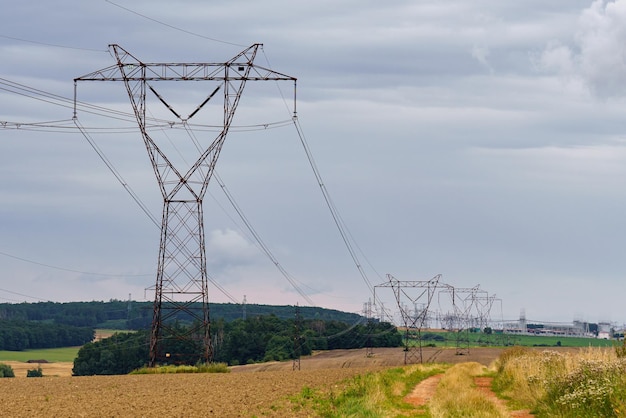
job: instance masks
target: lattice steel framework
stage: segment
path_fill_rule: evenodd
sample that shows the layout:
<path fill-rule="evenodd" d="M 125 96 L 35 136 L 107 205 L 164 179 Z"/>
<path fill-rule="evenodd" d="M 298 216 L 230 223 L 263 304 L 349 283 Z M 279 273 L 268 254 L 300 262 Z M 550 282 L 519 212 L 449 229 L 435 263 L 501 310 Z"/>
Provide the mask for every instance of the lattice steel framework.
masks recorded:
<path fill-rule="evenodd" d="M 429 310 L 432 299 L 437 290 L 441 274 L 437 275 L 431 279 L 426 281 L 402 281 L 398 280 L 390 274 L 387 274 L 388 282 L 383 283 L 374 287 L 374 291 L 378 288 L 392 288 L 401 314 L 403 325 L 405 329 L 405 345 L 404 349 L 405 355 L 404 363 L 406 364 L 418 362 L 423 363 L 421 331 L 429 317 Z M 403 302 L 407 299 L 413 307 L 413 311 Z M 416 293 L 410 293 L 405 289 L 416 289 Z M 412 340 L 416 340 L 416 344 L 411 343 Z M 377 300 L 375 294 L 373 299 Z"/>
<path fill-rule="evenodd" d="M 366 351 L 366 357 L 370 357 L 374 355 L 373 348 L 373 320 L 374 320 L 373 316 L 372 303 L 371 299 L 364 303 L 363 308 L 363 314 L 367 321 L 367 332 L 365 345 Z"/>
<path fill-rule="evenodd" d="M 292 370 L 301 370 L 301 364 L 302 346 L 304 343 L 304 338 L 302 332 L 302 318 L 299 305 L 296 303 L 295 312 L 294 324 L 293 345 L 293 355 Z"/>
<path fill-rule="evenodd" d="M 442 313 L 442 320 L 445 324 L 447 330 L 455 333 L 456 355 L 469 354 L 469 330 L 475 320 L 472 314 L 476 307 L 476 299 L 482 296 L 486 296 L 487 292 L 483 290 L 477 285 L 472 288 L 460 288 L 449 285 L 442 285 L 438 297 L 442 294 L 447 294 L 452 305 L 452 312 Z M 439 299 L 440 309 L 443 302 Z"/>
<path fill-rule="evenodd" d="M 202 202 L 245 86 L 247 81 L 290 80 L 294 82 L 294 117 L 295 113 L 295 88 L 296 78 L 256 65 L 254 61 L 261 44 L 255 44 L 247 48 L 228 61 L 221 63 L 144 63 L 116 44 L 109 46 L 117 62 L 113 65 L 75 79 L 75 86 L 78 81 L 119 81 L 124 83 L 163 198 L 163 207 L 160 244 L 156 281 L 154 288 L 155 296 L 151 332 L 149 366 L 154 366 L 162 361 L 172 361 L 163 350 L 163 339 L 166 335 L 175 341 L 183 341 L 201 349 L 197 358 L 184 360 L 212 362 L 213 350 L 211 342 L 206 263 Z M 187 169 L 176 166 L 146 130 L 147 90 L 151 91 L 162 104 L 181 121 L 184 125 L 216 95 L 221 88 L 223 95 L 223 124 L 218 134 L 206 148 L 200 148 L 195 162 Z M 187 118 L 183 118 L 149 83 L 160 81 L 211 81 L 217 88 L 207 90 L 211 93 Z M 176 324 L 182 318 L 191 322 L 192 326 L 184 329 Z"/>

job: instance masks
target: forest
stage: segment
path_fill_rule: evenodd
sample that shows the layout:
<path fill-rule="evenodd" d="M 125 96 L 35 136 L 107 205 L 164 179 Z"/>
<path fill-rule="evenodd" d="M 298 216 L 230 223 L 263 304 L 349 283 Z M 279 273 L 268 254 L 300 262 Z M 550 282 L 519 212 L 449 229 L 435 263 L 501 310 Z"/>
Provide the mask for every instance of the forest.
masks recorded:
<path fill-rule="evenodd" d="M 6 303 L 0 304 L 0 350 L 18 351 L 28 349 L 80 346 L 93 340 L 95 328 L 142 331 L 150 329 L 154 304 L 147 302 L 112 300 L 107 302 L 100 301 L 59 303 L 53 302 L 23 303 L 14 304 Z M 215 334 L 216 356 L 222 356 L 228 362 L 244 363 L 249 360 L 258 361 L 265 357 L 269 341 L 269 356 L 284 357 L 283 342 L 291 338 L 283 328 L 288 326 L 288 321 L 293 322 L 297 311 L 302 320 L 309 323 L 310 329 L 304 331 L 308 340 L 307 344 L 330 349 L 340 346 L 344 347 L 348 345 L 345 341 L 361 329 L 362 325 L 355 325 L 352 332 L 340 337 L 326 338 L 344 331 L 352 324 L 360 324 L 365 320 L 361 315 L 316 307 L 306 307 L 241 304 L 216 304 L 210 304 L 212 329 Z M 173 318 L 183 324 L 189 324 L 189 319 L 182 316 Z M 263 333 L 258 330 L 260 326 L 264 327 Z M 246 344 L 235 342 L 244 339 Z"/>
<path fill-rule="evenodd" d="M 49 322 L 40 322 L 17 320 L 0 320 L 0 350 L 21 351 L 21 350 L 75 346 L 80 346 L 93 340 L 95 334 L 93 328 L 87 327 L 79 327 L 68 325 Z"/>
<path fill-rule="evenodd" d="M 153 310 L 153 302 L 110 300 L 111 301 L 71 302 L 64 303 L 50 302 L 26 303 L 0 303 L 0 320 L 44 321 L 67 325 L 82 327 L 101 328 L 125 330 L 138 330 L 150 328 Z M 255 304 L 211 303 L 209 306 L 211 321 L 222 320 L 229 322 L 239 318 L 272 315 L 284 319 L 294 318 L 296 306 L 261 305 Z M 336 310 L 314 307 L 302 306 L 298 308 L 303 319 L 333 320 L 352 323 L 362 318 L 359 314 L 343 312 Z"/>

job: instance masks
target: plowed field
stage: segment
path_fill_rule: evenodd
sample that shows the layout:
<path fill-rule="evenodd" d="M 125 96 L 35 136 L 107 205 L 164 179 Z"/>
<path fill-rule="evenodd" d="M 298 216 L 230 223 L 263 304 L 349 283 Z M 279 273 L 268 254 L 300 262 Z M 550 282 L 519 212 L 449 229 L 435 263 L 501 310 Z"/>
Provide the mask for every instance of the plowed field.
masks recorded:
<path fill-rule="evenodd" d="M 63 373 L 59 363 L 41 364 L 45 378 L 25 378 L 27 369 L 37 368 L 36 364 L 21 364 L 23 371 L 12 362 L 17 377 L 12 379 L 0 379 L 0 400 L 3 416 L 18 417 L 196 417 L 208 416 L 223 417 L 247 417 L 260 416 L 283 417 L 302 417 L 311 416 L 310 412 L 300 410 L 288 400 L 290 396 L 300 392 L 303 387 L 337 389 L 342 380 L 360 373 L 404 364 L 404 352 L 400 348 L 390 349 L 374 349 L 374 355 L 366 358 L 364 350 L 336 350 L 321 353 L 301 360 L 301 369 L 294 372 L 292 362 L 270 363 L 236 367 L 229 374 L 183 374 L 71 377 L 71 363 L 67 364 Z M 423 353 L 424 359 L 446 362 L 477 361 L 487 365 L 498 356 L 500 349 L 474 349 L 468 355 L 456 356 L 454 350 L 425 349 Z"/>

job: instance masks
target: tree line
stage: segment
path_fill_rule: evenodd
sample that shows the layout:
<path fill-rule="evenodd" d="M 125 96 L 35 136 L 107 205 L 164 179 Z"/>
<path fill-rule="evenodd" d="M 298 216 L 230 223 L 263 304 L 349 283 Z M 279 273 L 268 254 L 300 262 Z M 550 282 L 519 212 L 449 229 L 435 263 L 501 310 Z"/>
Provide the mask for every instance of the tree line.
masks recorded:
<path fill-rule="evenodd" d="M 287 360 L 310 354 L 313 350 L 361 348 L 366 347 L 400 347 L 403 338 L 392 324 L 381 322 L 357 322 L 352 324 L 333 320 L 307 319 L 297 322 L 293 319 L 282 319 L 273 314 L 229 321 L 219 320 L 212 324 L 212 336 L 214 361 L 235 365 L 277 360 Z M 109 338 L 96 342 L 88 343 L 80 349 L 74 363 L 73 374 L 78 375 L 109 374 L 125 374 L 146 364 L 149 353 L 149 333 L 146 329 L 132 333 L 119 333 Z M 181 362 L 192 364 L 201 359 L 201 345 L 181 345 L 181 342 L 164 335 L 161 342 L 164 351 L 173 353 L 172 359 L 185 359 Z"/>
<path fill-rule="evenodd" d="M 57 303 L 56 302 L 18 303 L 0 303 L 0 320 L 51 321 L 57 324 L 61 324 L 84 327 L 131 330 L 150 329 L 153 311 L 153 302 L 126 301 L 113 299 L 106 302 L 102 301 Z M 222 319 L 227 322 L 242 319 L 247 316 L 251 317 L 273 315 L 283 319 L 293 318 L 296 307 L 287 305 L 283 306 L 250 304 L 216 303 L 209 304 L 212 319 Z M 336 310 L 317 307 L 299 307 L 302 317 L 306 319 L 333 320 L 344 322 L 356 322 L 361 316 L 357 314 L 344 312 Z M 182 312 L 177 319 L 184 321 L 188 320 Z"/>
<path fill-rule="evenodd" d="M 5 320 L 0 322 L 0 350 L 19 351 L 29 349 L 36 349 L 75 346 L 80 346 L 94 339 L 94 329 L 87 327 L 79 327 L 48 322 L 40 322 L 16 320 Z"/>

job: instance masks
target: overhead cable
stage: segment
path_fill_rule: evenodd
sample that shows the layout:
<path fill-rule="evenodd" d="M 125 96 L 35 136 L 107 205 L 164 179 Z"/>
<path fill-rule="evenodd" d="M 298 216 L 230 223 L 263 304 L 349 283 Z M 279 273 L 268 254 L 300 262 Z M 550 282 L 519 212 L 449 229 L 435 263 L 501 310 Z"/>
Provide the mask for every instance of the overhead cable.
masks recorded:
<path fill-rule="evenodd" d="M 372 294 L 374 294 L 374 288 L 367 276 L 361 264 L 349 238 L 347 230 L 340 216 L 339 212 L 334 204 L 328 191 L 323 181 L 305 137 L 301 128 L 297 117 L 293 117 L 293 122 L 299 138 L 316 179 L 335 224 L 348 251 L 360 274 L 363 280 Z"/>
<path fill-rule="evenodd" d="M 55 44 L 38 41 L 32 40 L 0 34 L 0 38 L 15 40 L 22 42 L 30 43 L 40 45 L 52 47 L 77 50 L 95 52 L 103 52 L 107 54 L 108 50 L 102 49 L 96 49 L 79 47 Z"/>
<path fill-rule="evenodd" d="M 213 177 L 217 182 L 230 203 L 248 230 L 252 235 L 259 247 L 296 291 L 310 306 L 316 306 L 312 299 L 302 290 L 295 280 L 285 269 L 282 265 L 276 258 L 260 236 L 235 200 L 233 195 L 230 192 L 215 169 L 213 172 Z M 201 147 L 199 142 L 193 131 L 190 129 L 186 129 L 189 135 L 197 149 L 201 152 Z"/>
<path fill-rule="evenodd" d="M 109 0 L 104 0 L 108 3 L 119 8 L 136 15 L 156 23 L 167 27 L 193 36 L 198 37 L 216 42 L 236 46 L 245 47 L 248 45 L 244 45 L 226 41 L 196 33 L 177 27 L 159 20 L 155 19 L 143 14 L 120 5 Z"/>
<path fill-rule="evenodd" d="M 45 267 L 64 271 L 77 273 L 85 275 L 93 275 L 111 277 L 132 277 L 149 276 L 149 274 L 132 274 L 134 275 L 126 274 L 123 275 L 117 274 L 95 273 L 60 267 L 31 260 L 13 255 L 0 251 L 0 255 L 11 258 L 19 260 L 25 262 Z"/>

